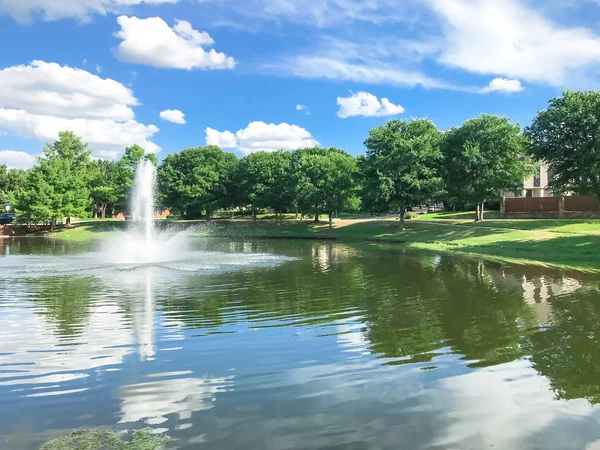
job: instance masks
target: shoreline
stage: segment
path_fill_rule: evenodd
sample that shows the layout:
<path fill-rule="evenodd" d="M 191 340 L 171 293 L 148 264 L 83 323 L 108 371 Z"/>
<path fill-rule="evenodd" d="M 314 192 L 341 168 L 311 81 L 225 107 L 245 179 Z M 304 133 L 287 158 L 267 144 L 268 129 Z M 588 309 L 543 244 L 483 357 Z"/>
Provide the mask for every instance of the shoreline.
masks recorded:
<path fill-rule="evenodd" d="M 328 223 L 307 221 L 284 220 L 279 226 L 271 219 L 259 219 L 256 225 L 245 219 L 202 221 L 157 221 L 157 228 L 178 232 L 188 232 L 191 236 L 237 239 L 273 239 L 329 241 L 333 242 L 394 244 L 412 249 L 442 252 L 460 256 L 521 265 L 535 265 L 591 273 L 600 273 L 600 220 L 584 220 L 545 221 L 527 220 L 490 220 L 477 224 L 469 220 L 445 220 L 436 216 L 409 220 L 405 231 L 398 230 L 398 221 L 393 219 L 338 219 L 334 221 L 334 230 L 328 230 Z M 108 221 L 81 222 L 70 228 L 48 233 L 36 233 L 31 236 L 70 241 L 83 241 L 92 240 L 115 233 L 126 226 L 126 222 Z"/>

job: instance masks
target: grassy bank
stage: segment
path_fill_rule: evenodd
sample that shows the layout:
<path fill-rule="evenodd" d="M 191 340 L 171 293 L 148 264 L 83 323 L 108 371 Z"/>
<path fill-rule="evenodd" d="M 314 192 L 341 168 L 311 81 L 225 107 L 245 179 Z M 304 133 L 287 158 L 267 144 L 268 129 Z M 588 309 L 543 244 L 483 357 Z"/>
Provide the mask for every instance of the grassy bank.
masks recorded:
<path fill-rule="evenodd" d="M 329 230 L 326 223 L 315 224 L 311 221 L 286 220 L 279 226 L 272 220 L 260 219 L 255 227 L 247 220 L 203 222 L 159 222 L 159 226 L 186 229 L 199 236 L 246 238 L 263 238 L 330 239 L 360 242 L 394 242 L 413 248 L 457 253 L 526 264 L 537 264 L 589 271 L 600 272 L 600 220 L 489 220 L 475 225 L 471 218 L 449 219 L 443 214 L 430 214 L 407 222 L 407 229 L 403 231 L 398 230 L 398 221 L 391 219 L 384 220 L 342 219 L 335 221 L 335 229 Z M 79 224 L 74 228 L 49 235 L 57 239 L 84 240 L 93 239 L 122 229 L 126 223 L 106 221 Z"/>

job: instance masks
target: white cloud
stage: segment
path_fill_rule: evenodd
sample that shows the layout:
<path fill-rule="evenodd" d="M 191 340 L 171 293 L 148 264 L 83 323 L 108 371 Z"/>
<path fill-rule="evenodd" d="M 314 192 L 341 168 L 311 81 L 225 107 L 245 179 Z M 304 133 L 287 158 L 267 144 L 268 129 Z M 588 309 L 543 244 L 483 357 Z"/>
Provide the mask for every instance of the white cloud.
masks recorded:
<path fill-rule="evenodd" d="M 149 140 L 158 130 L 157 126 L 140 124 L 135 119 L 135 115 L 132 109 L 138 102 L 132 91 L 117 81 L 101 78 L 84 70 L 42 61 L 35 61 L 28 65 L 14 66 L 0 70 L 0 127 L 24 137 L 47 141 L 56 141 L 59 131 L 72 130 L 88 142 L 95 156 L 115 155 L 123 151 L 126 146 L 138 144 L 153 152 L 160 150 L 158 146 Z"/>
<path fill-rule="evenodd" d="M 303 111 L 306 113 L 304 114 L 310 115 L 310 111 L 308 107 L 306 105 L 298 104 L 296 106 L 296 110 L 299 111 Z"/>
<path fill-rule="evenodd" d="M 220 132 L 207 126 L 205 130 L 206 136 L 206 145 L 214 145 L 218 146 L 223 149 L 237 148 L 237 141 L 235 136 L 232 132 L 228 131 Z"/>
<path fill-rule="evenodd" d="M 492 74 L 555 85 L 563 85 L 572 79 L 573 71 L 589 69 L 600 64 L 600 37 L 587 29 L 579 27 L 564 27 L 552 22 L 537 11 L 518 0 L 493 1 L 485 0 L 430 0 L 432 10 L 441 20 L 443 33 L 439 40 L 441 50 L 437 55 L 437 61 L 441 64 L 480 74 Z"/>
<path fill-rule="evenodd" d="M 0 0 L 0 15 L 9 15 L 19 22 L 31 22 L 35 16 L 40 15 L 44 21 L 52 21 L 67 18 L 75 18 L 83 22 L 89 22 L 93 14 L 105 15 L 109 13 L 116 13 L 129 6 L 133 6 L 141 4 L 171 4 L 178 3 L 180 0 Z"/>
<path fill-rule="evenodd" d="M 0 165 L 5 165 L 10 168 L 26 169 L 31 167 L 35 164 L 36 160 L 35 156 L 31 155 L 28 153 L 20 151 L 6 150 L 0 150 Z"/>
<path fill-rule="evenodd" d="M 524 88 L 519 80 L 513 80 L 499 77 L 501 78 L 496 78 L 491 81 L 489 85 L 479 91 L 482 93 L 498 92 L 509 93 L 513 93 L 520 92 L 524 90 Z"/>
<path fill-rule="evenodd" d="M 100 65 L 96 65 L 96 67 L 95 68 L 97 73 L 99 74 L 101 73 L 103 69 L 102 68 Z"/>
<path fill-rule="evenodd" d="M 202 69 L 233 69 L 236 63 L 234 59 L 212 49 L 206 51 L 204 47 L 210 47 L 215 43 L 207 33 L 196 31 L 188 21 L 177 20 L 175 25 L 172 29 L 164 20 L 158 17 L 143 19 L 135 17 L 120 16 L 117 20 L 122 29 L 114 35 L 122 40 L 117 49 L 117 56 L 123 61 L 163 68 L 172 68 L 190 70 L 195 68 Z"/>
<path fill-rule="evenodd" d="M 186 123 L 185 116 L 180 110 L 165 110 L 161 112 L 160 113 L 160 118 L 167 121 L 178 124 L 184 124 Z"/>
<path fill-rule="evenodd" d="M 337 103 L 340 107 L 337 116 L 341 118 L 345 118 L 357 116 L 370 117 L 378 117 L 402 114 L 405 110 L 402 106 L 393 104 L 386 98 L 382 98 L 380 102 L 375 95 L 362 91 L 345 98 L 337 97 Z"/>
<path fill-rule="evenodd" d="M 255 121 L 250 123 L 246 128 L 239 130 L 234 134 L 229 131 L 222 132 L 209 128 L 206 129 L 206 141 L 207 145 L 219 145 L 223 148 L 235 148 L 244 154 L 248 154 L 257 151 L 275 151 L 280 149 L 291 150 L 307 147 L 312 147 L 320 145 L 318 141 L 305 129 L 296 125 L 291 125 L 286 123 L 282 123 L 277 125 L 273 123 L 268 124 L 260 121 Z"/>

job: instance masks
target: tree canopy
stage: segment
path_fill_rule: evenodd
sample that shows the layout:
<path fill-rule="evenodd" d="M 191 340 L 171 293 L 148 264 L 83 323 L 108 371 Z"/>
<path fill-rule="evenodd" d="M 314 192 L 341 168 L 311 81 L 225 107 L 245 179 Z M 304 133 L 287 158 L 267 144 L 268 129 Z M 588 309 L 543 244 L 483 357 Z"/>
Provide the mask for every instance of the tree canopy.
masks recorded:
<path fill-rule="evenodd" d="M 519 125 L 511 124 L 507 118 L 485 114 L 469 120 L 459 127 L 450 129 L 445 135 L 441 146 L 444 157 L 443 171 L 448 197 L 453 200 L 459 199 L 472 204 L 476 204 L 476 220 L 483 220 L 483 203 L 498 199 L 503 191 L 514 191 L 522 189 L 524 180 L 533 173 L 534 166 L 529 155 L 527 141 L 521 133 Z"/>
<path fill-rule="evenodd" d="M 409 122 L 401 120 L 391 120 L 386 124 L 371 130 L 365 144 L 367 151 L 365 157 L 360 160 L 363 177 L 363 199 L 366 208 L 374 212 L 381 212 L 396 209 L 400 210 L 400 227 L 404 228 L 405 211 L 407 207 L 424 203 L 431 199 L 442 190 L 442 180 L 438 171 L 442 158 L 440 148 L 441 134 L 432 122 L 426 119 L 422 119 Z"/>
<path fill-rule="evenodd" d="M 60 132 L 58 140 L 44 148 L 43 157 L 39 158 L 37 165 L 30 170 L 25 178 L 22 189 L 18 192 L 15 205 L 18 212 L 24 217 L 34 222 L 45 221 L 54 223 L 57 219 L 65 217 L 69 223 L 70 217 L 86 217 L 91 203 L 89 187 L 90 177 L 90 152 L 80 138 L 71 132 Z"/>
<path fill-rule="evenodd" d="M 335 148 L 309 148 L 296 151 L 294 168 L 299 202 L 304 211 L 309 210 L 313 211 L 317 220 L 320 212 L 328 213 L 330 227 L 332 227 L 333 212 L 347 207 L 350 201 L 357 193 L 358 166 L 354 157 L 342 150 Z"/>
<path fill-rule="evenodd" d="M 178 153 L 173 153 L 166 156 L 158 171 L 160 197 L 165 206 L 189 218 L 199 217 L 203 209 L 210 216 L 211 211 L 220 206 L 226 206 L 221 203 L 227 199 L 227 182 L 230 178 L 237 163 L 236 155 L 228 152 L 223 152 L 218 146 L 207 146 L 186 149 Z"/>
<path fill-rule="evenodd" d="M 551 184 L 557 191 L 572 192 L 585 195 L 600 195 L 600 91 L 578 92 L 566 91 L 562 96 L 551 100 L 547 109 L 538 113 L 530 127 L 526 127 L 526 134 L 530 141 L 533 155 L 539 160 L 546 162 L 553 174 Z"/>

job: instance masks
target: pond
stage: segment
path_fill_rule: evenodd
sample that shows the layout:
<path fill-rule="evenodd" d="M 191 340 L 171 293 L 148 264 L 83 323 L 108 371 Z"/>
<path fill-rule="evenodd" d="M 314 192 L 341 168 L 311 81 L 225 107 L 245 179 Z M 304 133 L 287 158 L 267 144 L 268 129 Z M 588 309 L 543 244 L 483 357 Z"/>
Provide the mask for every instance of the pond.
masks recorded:
<path fill-rule="evenodd" d="M 165 449 L 289 449 L 600 449 L 600 293 L 598 276 L 531 267 L 510 266 L 429 253 L 407 252 L 399 246 L 352 245 L 307 241 L 237 241 L 200 240 L 194 245 L 201 256 L 197 261 L 118 267 L 98 263 L 93 256 L 96 243 L 69 243 L 30 239 L 0 239 L 0 447 L 12 450 L 36 449 L 44 442 L 83 427 L 117 431 L 147 428 L 170 437 Z"/>

